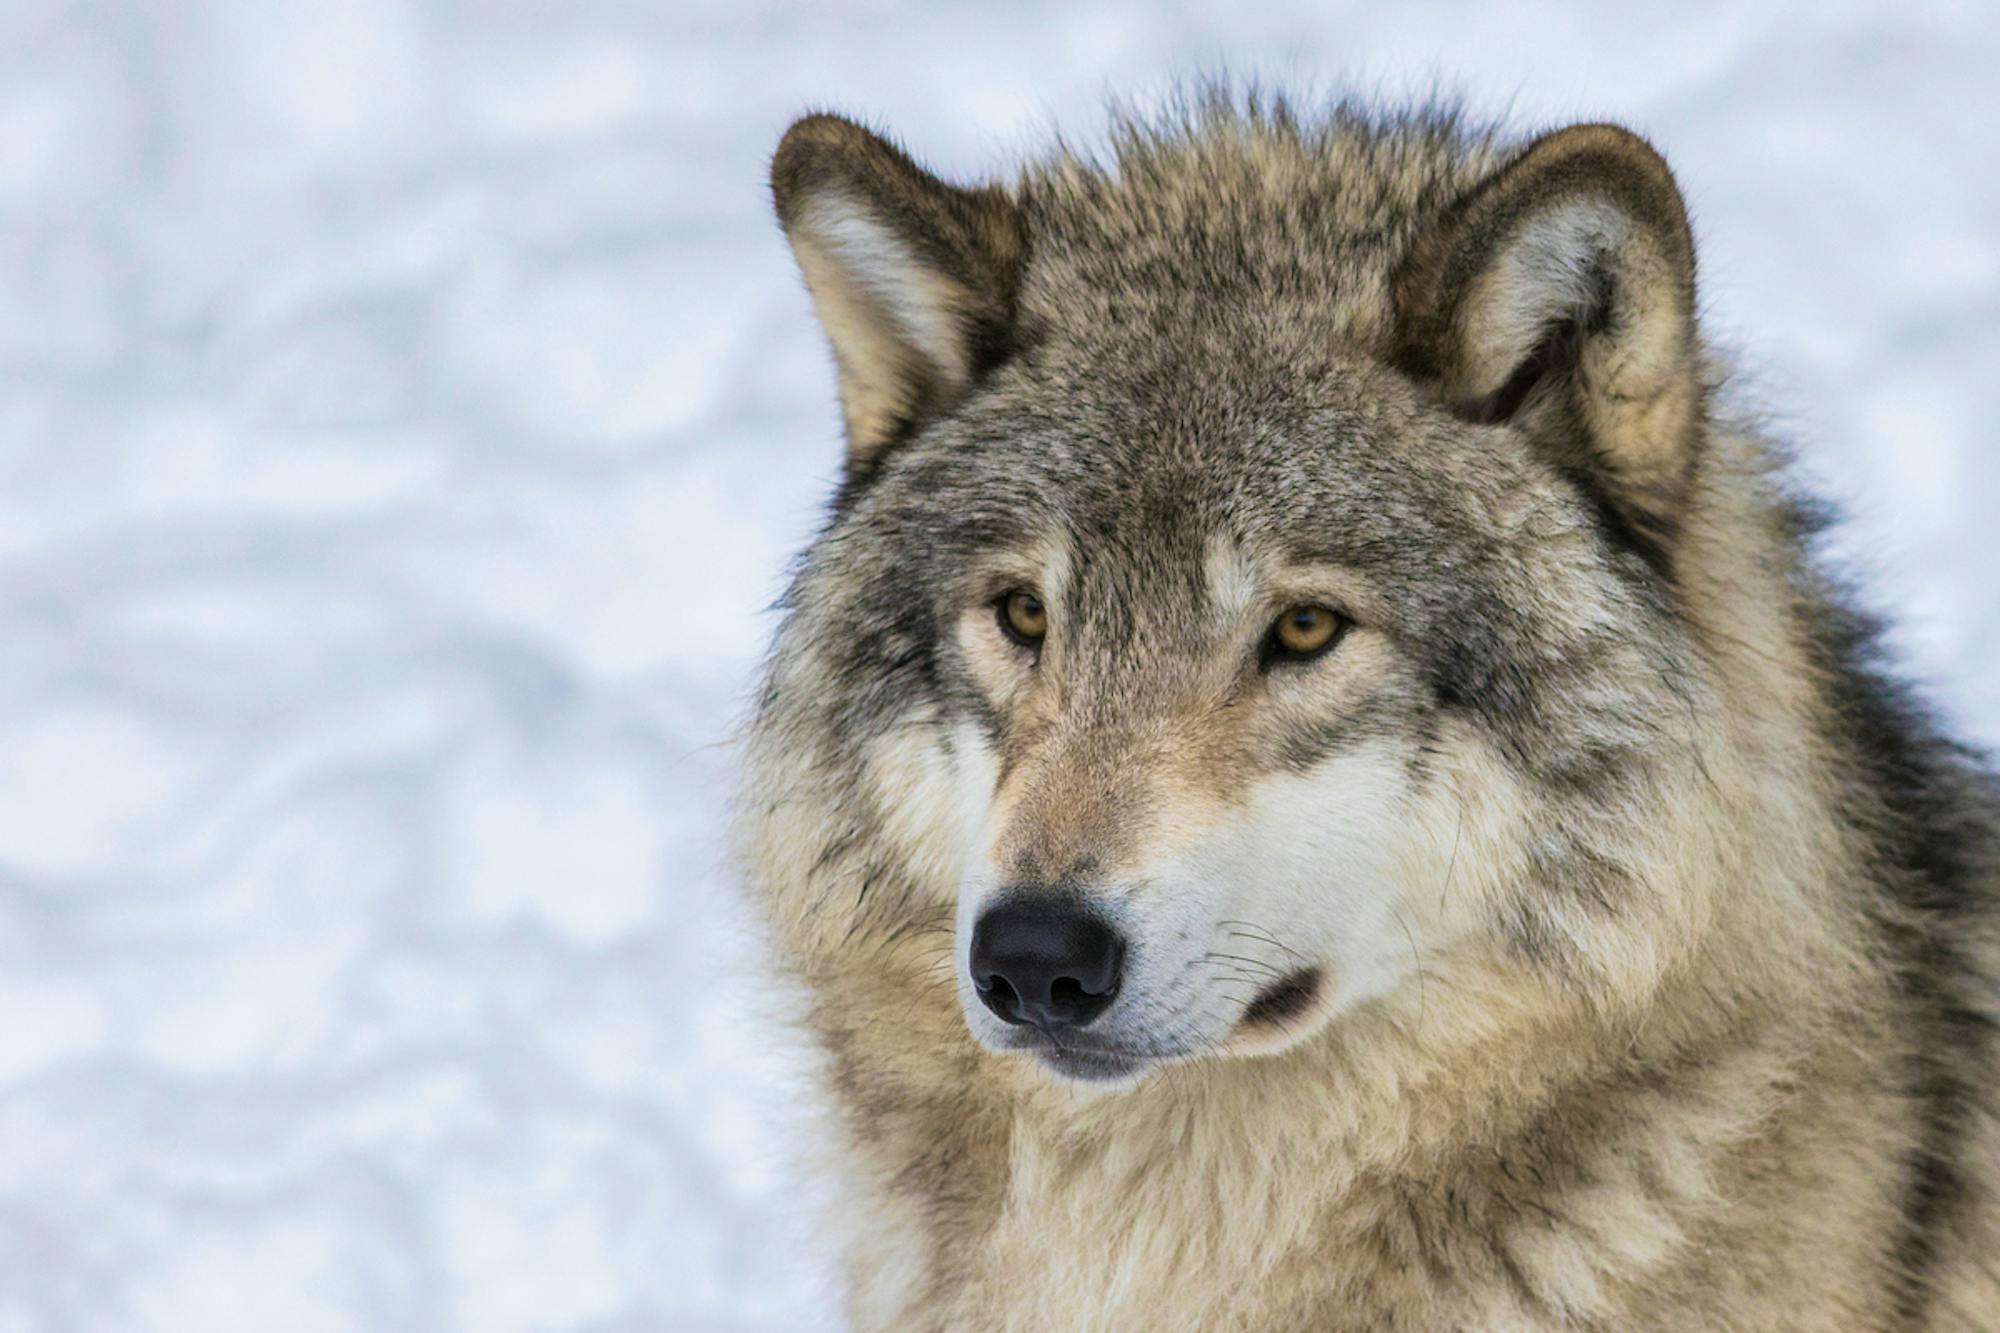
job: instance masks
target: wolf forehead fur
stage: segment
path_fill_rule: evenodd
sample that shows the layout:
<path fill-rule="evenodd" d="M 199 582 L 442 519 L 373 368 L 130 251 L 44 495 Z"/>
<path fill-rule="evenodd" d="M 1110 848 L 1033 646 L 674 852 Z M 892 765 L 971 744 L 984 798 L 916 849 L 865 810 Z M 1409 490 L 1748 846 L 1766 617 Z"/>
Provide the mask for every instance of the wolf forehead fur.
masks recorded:
<path fill-rule="evenodd" d="M 1155 124 L 1125 121 L 1104 164 L 1062 150 L 1001 185 L 949 186 L 852 122 L 813 116 L 793 127 L 772 166 L 777 205 L 835 352 L 849 463 L 829 520 L 796 575 L 751 736 L 738 832 L 747 871 L 824 1062 L 851 1318 L 865 1327 L 1981 1326 L 2000 1305 L 1993 1070 L 1996 805 L 1991 782 L 1876 665 L 1873 632 L 1811 563 L 1812 512 L 1777 480 L 1777 449 L 1732 415 L 1695 319 L 1693 246 L 1672 176 L 1642 140 L 1598 125 L 1518 142 L 1439 114 L 1316 113 L 1215 95 Z M 1094 1032 L 1158 1067 L 1099 1097 L 1066 1085 L 1063 1039 L 1026 1059 L 969 989 L 967 934 L 1013 884 L 1090 901 L 1128 936 L 1125 985 Z M 1260 667 L 1263 625 L 1292 603 L 1332 604 L 1354 627 L 1322 664 Z M 1051 628 L 1033 656 L 994 626 L 996 598 L 1025 586 L 1045 596 Z"/>

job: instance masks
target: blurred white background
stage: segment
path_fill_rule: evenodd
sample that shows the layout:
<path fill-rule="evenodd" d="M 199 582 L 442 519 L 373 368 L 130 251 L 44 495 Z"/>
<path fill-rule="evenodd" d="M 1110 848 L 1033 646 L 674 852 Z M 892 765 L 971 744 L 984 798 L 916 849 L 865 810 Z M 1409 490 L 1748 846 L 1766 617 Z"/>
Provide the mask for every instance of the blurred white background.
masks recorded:
<path fill-rule="evenodd" d="M 832 1321 L 779 1154 L 790 1065 L 745 1002 L 752 957 L 718 852 L 729 749 L 786 560 L 814 525 L 839 457 L 829 366 L 763 192 L 766 156 L 793 114 L 822 106 L 866 114 L 949 174 L 995 171 L 1056 120 L 1091 137 L 1105 90 L 1159 91 L 1172 74 L 1227 68 L 1325 88 L 1407 92 L 1438 80 L 1523 126 L 1614 116 L 1652 135 L 1676 165 L 1698 221 L 1707 312 L 1815 481 L 1853 514 L 1842 549 L 1867 561 L 1907 663 L 1967 734 L 2000 742 L 2000 540 L 2000 249 L 2000 8 L 1864 3 L 1609 5 L 910 3 L 594 2 L 0 3 L 0 1330 L 795 1330 Z"/>

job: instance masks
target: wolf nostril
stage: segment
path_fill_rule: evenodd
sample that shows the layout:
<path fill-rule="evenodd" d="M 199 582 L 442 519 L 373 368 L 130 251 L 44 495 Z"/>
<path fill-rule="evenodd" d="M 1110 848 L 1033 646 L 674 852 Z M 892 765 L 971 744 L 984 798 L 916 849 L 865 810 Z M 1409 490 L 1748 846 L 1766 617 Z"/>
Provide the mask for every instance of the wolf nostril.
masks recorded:
<path fill-rule="evenodd" d="M 1123 942 L 1113 930 L 1076 898 L 1016 893 L 982 914 L 974 928 L 970 959 L 975 988 L 984 1004 L 1005 1022 L 1049 1028 L 1085 1026 L 1102 1014 L 1114 999 L 1122 977 Z"/>
<path fill-rule="evenodd" d="M 988 1008 L 1005 1021 L 1017 1024 L 1024 1021 L 1021 1016 L 1019 998 L 1011 985 L 1000 974 L 987 975 L 983 980 L 975 978 L 975 988 Z"/>
<path fill-rule="evenodd" d="M 1065 1004 L 1080 1005 L 1089 999 L 1096 998 L 1094 993 L 1086 990 L 1082 983 L 1074 978 L 1065 976 L 1055 979 L 1050 988 L 1052 998 Z"/>

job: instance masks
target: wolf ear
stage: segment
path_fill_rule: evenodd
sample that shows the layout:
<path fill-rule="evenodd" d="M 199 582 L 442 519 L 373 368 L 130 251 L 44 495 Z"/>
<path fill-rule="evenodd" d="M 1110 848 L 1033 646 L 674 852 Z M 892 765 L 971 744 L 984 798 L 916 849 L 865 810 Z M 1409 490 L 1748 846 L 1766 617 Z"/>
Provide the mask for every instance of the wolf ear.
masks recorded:
<path fill-rule="evenodd" d="M 1437 383 L 1458 412 L 1484 422 L 1509 420 L 1548 439 L 1655 553 L 1670 549 L 1699 437 L 1702 394 L 1694 315 L 1694 253 L 1684 205 L 1665 161 L 1637 135 L 1612 125 L 1581 125 L 1547 134 L 1452 209 L 1416 244 L 1398 282 L 1396 295 L 1405 369 Z"/>
<path fill-rule="evenodd" d="M 1002 190 L 957 188 L 930 175 L 889 142 L 840 117 L 816 114 L 794 122 L 778 146 L 770 173 L 776 209 L 834 352 L 849 449 L 848 475 L 866 474 L 887 447 L 954 403 L 1005 355 L 1024 243 L 1018 208 Z"/>

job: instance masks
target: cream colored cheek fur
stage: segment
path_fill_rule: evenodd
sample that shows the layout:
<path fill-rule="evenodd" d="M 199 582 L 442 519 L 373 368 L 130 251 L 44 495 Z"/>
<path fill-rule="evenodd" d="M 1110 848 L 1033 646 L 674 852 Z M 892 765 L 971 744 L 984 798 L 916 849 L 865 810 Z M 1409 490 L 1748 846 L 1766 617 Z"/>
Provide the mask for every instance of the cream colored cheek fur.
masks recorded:
<path fill-rule="evenodd" d="M 1405 848 L 1413 831 L 1403 759 L 1391 744 L 1377 743 L 1331 758 L 1304 775 L 1269 776 L 1255 787 L 1247 807 L 1220 824 L 1188 857 L 1177 878 L 1185 884 L 1191 913 L 1205 920 L 1194 947 L 1218 955 L 1196 969 L 1225 1003 L 1204 1006 L 1227 1013 L 1231 1028 L 1255 995 L 1288 973 L 1312 966 L 1322 972 L 1318 995 L 1309 1010 L 1275 1027 L 1236 1031 L 1222 1046 L 1227 1053 L 1260 1054 L 1285 1049 L 1315 1031 L 1336 1013 L 1392 989 L 1415 972 L 1435 924 L 1420 908 L 1404 874 L 1412 861 Z"/>
<path fill-rule="evenodd" d="M 884 837 L 903 852 L 919 884 L 939 887 L 941 904 L 949 902 L 949 887 L 956 882 L 968 848 L 975 843 L 986 814 L 984 800 L 973 810 L 967 799 L 969 766 L 973 771 L 970 782 L 991 781 L 991 764 L 982 746 L 974 753 L 957 736 L 951 749 L 940 743 L 934 727 L 914 718 L 870 742 L 866 754 L 865 768 Z"/>

